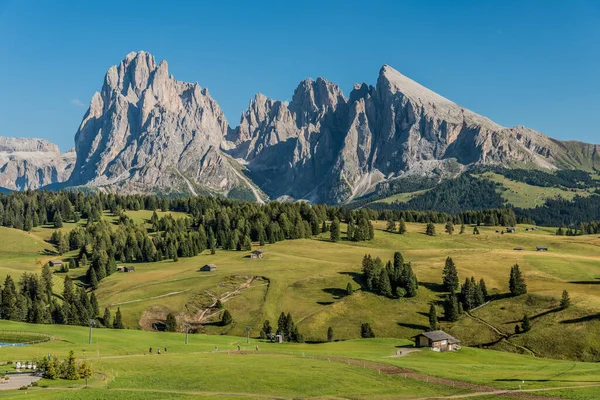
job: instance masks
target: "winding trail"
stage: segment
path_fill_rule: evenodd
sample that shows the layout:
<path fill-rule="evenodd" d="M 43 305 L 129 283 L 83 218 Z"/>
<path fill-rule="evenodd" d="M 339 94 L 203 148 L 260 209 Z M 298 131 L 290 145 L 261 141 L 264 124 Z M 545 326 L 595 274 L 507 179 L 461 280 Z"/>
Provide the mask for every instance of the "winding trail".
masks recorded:
<path fill-rule="evenodd" d="M 488 327 L 500 336 L 500 341 L 504 342 L 512 346 L 525 352 L 534 357 L 537 357 L 536 353 L 532 350 L 528 348 L 514 343 L 508 340 L 511 336 L 501 331 L 496 327 L 479 317 L 475 316 L 468 311 L 467 310 L 466 315 L 474 320 L 487 326 Z"/>

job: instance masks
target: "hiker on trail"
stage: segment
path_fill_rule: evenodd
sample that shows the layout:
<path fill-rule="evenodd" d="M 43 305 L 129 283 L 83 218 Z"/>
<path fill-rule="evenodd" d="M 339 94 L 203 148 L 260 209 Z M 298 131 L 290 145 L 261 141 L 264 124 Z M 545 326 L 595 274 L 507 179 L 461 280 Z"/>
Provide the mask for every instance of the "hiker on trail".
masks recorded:
<path fill-rule="evenodd" d="M 152 354 L 152 347 L 149 348 L 149 353 Z"/>
<path fill-rule="evenodd" d="M 164 350 L 165 354 L 167 351 L 167 347 L 165 347 Z"/>
<path fill-rule="evenodd" d="M 162 354 L 160 352 L 160 348 L 158 348 L 157 353 L 158 354 Z"/>
<path fill-rule="evenodd" d="M 218 351 L 218 346 L 215 346 L 215 351 Z"/>
<path fill-rule="evenodd" d="M 259 349 L 257 344 L 255 347 L 255 351 L 258 351 Z"/>
<path fill-rule="evenodd" d="M 238 351 L 242 350 L 241 349 L 239 344 L 237 347 Z"/>

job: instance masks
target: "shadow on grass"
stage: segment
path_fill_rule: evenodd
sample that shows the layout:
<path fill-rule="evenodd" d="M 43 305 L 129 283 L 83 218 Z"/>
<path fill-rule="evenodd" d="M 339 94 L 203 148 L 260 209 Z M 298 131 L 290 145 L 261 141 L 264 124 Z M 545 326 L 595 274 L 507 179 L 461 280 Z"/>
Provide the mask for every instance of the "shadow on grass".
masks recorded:
<path fill-rule="evenodd" d="M 525 379 L 525 382 L 562 382 L 585 383 L 600 383 L 600 380 L 573 380 L 563 379 L 565 380 L 557 379 Z M 522 382 L 522 379 L 512 378 L 506 378 L 504 379 L 496 379 L 493 381 L 502 382 Z"/>
<path fill-rule="evenodd" d="M 406 328 L 418 330 L 425 331 L 429 330 L 429 327 L 424 325 L 408 323 L 398 322 L 398 326 L 404 327 Z"/>
<path fill-rule="evenodd" d="M 362 275 L 361 273 L 355 272 L 341 271 L 343 272 L 339 272 L 339 274 L 344 275 L 350 276 L 354 282 L 361 286 L 362 287 L 363 282 Z"/>
<path fill-rule="evenodd" d="M 430 282 L 419 282 L 419 285 L 424 287 L 433 292 L 440 293 L 446 292 L 446 291 L 443 284 Z"/>
<path fill-rule="evenodd" d="M 600 278 L 595 278 L 595 280 L 585 281 L 571 281 L 567 283 L 575 284 L 592 285 L 600 285 Z"/>
<path fill-rule="evenodd" d="M 558 307 L 543 312 L 536 315 L 530 317 L 530 320 L 535 320 L 547 315 L 561 311 L 562 311 L 562 308 Z M 515 321 L 511 321 L 504 323 L 507 324 L 520 323 L 523 321 L 521 320 L 513 320 Z"/>
<path fill-rule="evenodd" d="M 335 303 L 332 301 L 317 301 L 317 304 L 325 306 L 330 305 Z"/>
<path fill-rule="evenodd" d="M 562 322 L 559 323 L 564 324 L 572 324 L 576 323 L 587 322 L 596 320 L 600 320 L 600 313 L 596 313 L 598 314 L 594 314 L 578 318 L 560 321 Z"/>
<path fill-rule="evenodd" d="M 346 296 L 347 294 L 346 290 L 345 289 L 335 288 L 325 288 L 324 287 L 323 292 L 330 294 L 336 299 L 340 299 Z"/>

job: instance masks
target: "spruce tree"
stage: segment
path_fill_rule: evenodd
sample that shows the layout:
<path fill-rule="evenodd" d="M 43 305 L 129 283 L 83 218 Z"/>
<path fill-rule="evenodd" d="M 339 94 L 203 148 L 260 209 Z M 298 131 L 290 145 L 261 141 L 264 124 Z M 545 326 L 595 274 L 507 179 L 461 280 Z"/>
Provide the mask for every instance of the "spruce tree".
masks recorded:
<path fill-rule="evenodd" d="M 221 321 L 221 326 L 225 326 L 230 325 L 233 321 L 231 314 L 228 310 L 225 310 L 223 313 Z"/>
<path fill-rule="evenodd" d="M 399 234 L 404 234 L 408 231 L 407 230 L 406 224 L 404 218 L 400 219 L 398 230 Z"/>
<path fill-rule="evenodd" d="M 434 331 L 439 329 L 439 325 L 438 321 L 436 308 L 433 302 L 430 306 L 429 313 L 429 325 L 430 331 Z"/>
<path fill-rule="evenodd" d="M 53 283 L 52 279 L 53 275 L 48 263 L 46 263 L 43 267 L 41 276 L 43 288 L 43 290 L 46 295 L 46 300 L 50 300 L 50 299 L 52 295 Z"/>
<path fill-rule="evenodd" d="M 446 232 L 451 235 L 454 233 L 454 226 L 451 220 L 446 223 L 445 230 Z"/>
<path fill-rule="evenodd" d="M 69 353 L 68 357 L 65 361 L 63 368 L 63 378 L 67 380 L 76 380 L 80 379 L 79 371 L 73 349 Z"/>
<path fill-rule="evenodd" d="M 346 294 L 349 296 L 353 294 L 353 288 L 351 283 L 349 282 L 346 287 Z"/>
<path fill-rule="evenodd" d="M 479 235 L 480 234 L 479 230 L 477 226 L 475 226 L 473 230 L 473 234 L 475 235 Z"/>
<path fill-rule="evenodd" d="M 361 326 L 361 337 L 364 338 L 375 338 L 375 335 L 369 323 L 363 323 Z"/>
<path fill-rule="evenodd" d="M 483 278 L 482 277 L 479 283 L 479 288 L 483 297 L 485 303 L 487 300 L 489 296 L 485 282 Z"/>
<path fill-rule="evenodd" d="M 91 314 L 92 318 L 97 318 L 95 317 L 99 316 L 99 305 L 96 296 L 94 292 L 92 292 L 90 296 L 90 300 Z"/>
<path fill-rule="evenodd" d="M 113 328 L 116 329 L 125 329 L 125 326 L 122 320 L 122 315 L 119 307 L 117 310 L 113 324 Z"/>
<path fill-rule="evenodd" d="M 215 304 L 215 308 L 220 309 L 224 308 L 223 307 L 223 305 L 220 299 L 218 299 Z"/>
<path fill-rule="evenodd" d="M 460 230 L 459 234 L 464 234 L 465 232 L 465 225 L 463 224 L 461 224 Z"/>
<path fill-rule="evenodd" d="M 562 297 L 560 303 L 560 308 L 564 310 L 565 309 L 566 309 L 570 306 L 571 302 L 569 294 L 567 290 L 563 290 L 562 295 Z"/>
<path fill-rule="evenodd" d="M 95 268 L 91 267 L 89 269 L 89 280 L 90 286 L 93 290 L 97 289 L 99 284 L 97 276 L 95 270 Z"/>
<path fill-rule="evenodd" d="M 396 230 L 396 224 L 394 220 L 391 219 L 387 221 L 386 230 L 390 232 L 395 232 Z"/>
<path fill-rule="evenodd" d="M 103 321 L 102 319 L 103 325 L 107 328 L 112 328 L 113 326 L 111 319 L 111 314 L 109 309 L 107 308 L 105 308 L 103 316 Z"/>
<path fill-rule="evenodd" d="M 454 322 L 458 320 L 459 316 L 459 310 L 458 301 L 456 296 L 454 292 L 451 292 L 446 298 L 444 302 L 444 318 L 450 322 Z"/>
<path fill-rule="evenodd" d="M 525 314 L 522 321 L 521 328 L 523 332 L 527 332 L 531 330 L 531 322 L 528 316 Z"/>
<path fill-rule="evenodd" d="M 327 335 L 327 341 L 329 342 L 333 342 L 334 340 L 334 332 L 332 327 L 331 326 L 328 328 Z"/>
<path fill-rule="evenodd" d="M 354 240 L 355 233 L 354 232 L 355 227 L 354 226 L 353 218 L 351 216 L 347 224 L 347 239 L 350 240 Z"/>
<path fill-rule="evenodd" d="M 53 216 L 53 220 L 54 228 L 58 229 L 63 227 L 63 222 L 62 217 L 60 211 L 56 211 Z"/>
<path fill-rule="evenodd" d="M 389 276 L 385 270 L 382 270 L 379 276 L 378 284 L 379 294 L 386 297 L 391 297 L 392 295 L 392 289 L 391 284 L 389 278 Z"/>
<path fill-rule="evenodd" d="M 513 296 L 517 296 L 522 295 L 527 293 L 527 286 L 517 263 L 511 269 L 510 277 L 509 282 L 509 287 L 510 291 Z"/>
<path fill-rule="evenodd" d="M 177 330 L 177 326 L 178 326 L 176 318 L 172 313 L 168 313 L 166 317 L 165 326 L 165 330 L 168 332 L 176 332 Z"/>
<path fill-rule="evenodd" d="M 0 306 L 1 318 L 8 320 L 20 320 L 20 313 L 18 307 L 18 294 L 13 280 L 11 276 L 7 275 L 5 279 L 4 286 L 2 290 L 1 307 Z"/>
<path fill-rule="evenodd" d="M 428 222 L 426 226 L 426 235 L 430 236 L 434 236 L 435 234 L 435 226 L 432 222 Z"/>
<path fill-rule="evenodd" d="M 451 257 L 447 257 L 443 271 L 443 284 L 446 291 L 452 292 L 456 292 L 459 287 L 459 279 L 457 270 L 454 262 Z"/>
<path fill-rule="evenodd" d="M 340 230 L 340 223 L 339 218 L 338 220 L 336 216 L 333 220 L 330 227 L 330 238 L 332 242 L 337 242 L 339 241 L 341 237 Z"/>

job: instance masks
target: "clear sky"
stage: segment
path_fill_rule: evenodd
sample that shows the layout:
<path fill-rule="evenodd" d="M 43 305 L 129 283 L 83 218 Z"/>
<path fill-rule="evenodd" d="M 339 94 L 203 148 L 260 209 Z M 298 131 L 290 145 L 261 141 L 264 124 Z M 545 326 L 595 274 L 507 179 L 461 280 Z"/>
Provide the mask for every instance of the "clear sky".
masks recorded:
<path fill-rule="evenodd" d="M 380 67 L 385 63 L 442 95 L 505 126 L 525 125 L 554 137 L 600 143 L 600 1 L 349 1 L 166 1 L 57 1 L 0 0 L 0 136 L 42 137 L 55 142 L 64 150 L 73 146 L 73 138 L 94 92 L 100 90 L 106 69 L 122 60 L 129 51 L 145 50 L 169 62 L 170 72 L 178 79 L 197 83 L 208 88 L 225 112 L 231 126 L 236 126 L 251 97 L 258 91 L 276 99 L 289 100 L 297 84 L 304 78 L 321 76 L 340 85 L 347 95 L 356 81 L 375 84 Z"/>

